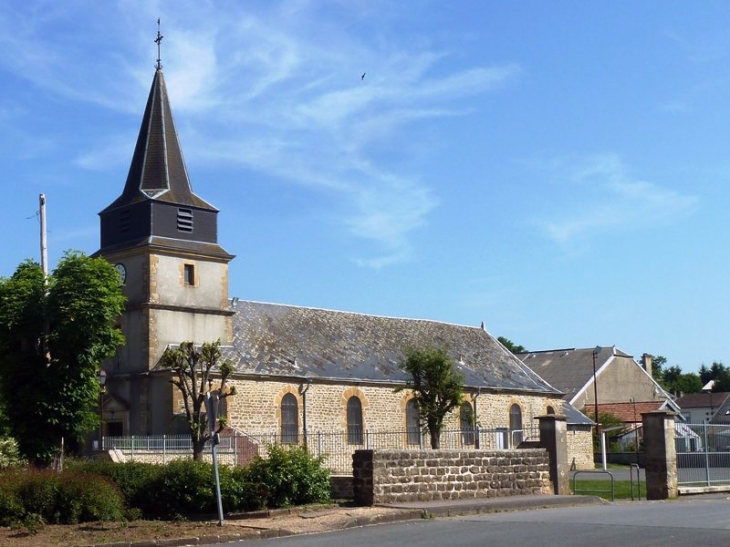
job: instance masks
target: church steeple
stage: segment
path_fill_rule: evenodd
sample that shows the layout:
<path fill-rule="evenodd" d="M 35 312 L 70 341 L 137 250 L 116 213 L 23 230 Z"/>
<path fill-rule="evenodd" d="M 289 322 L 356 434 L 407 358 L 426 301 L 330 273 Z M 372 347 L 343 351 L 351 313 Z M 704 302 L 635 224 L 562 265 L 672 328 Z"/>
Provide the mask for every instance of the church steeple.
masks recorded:
<path fill-rule="evenodd" d="M 189 250 L 222 257 L 233 258 L 217 245 L 217 209 L 194 193 L 191 186 L 174 123 L 161 64 L 159 60 L 153 80 L 131 164 L 122 194 L 110 205 L 101 212 L 101 246 L 100 253 L 105 254 L 126 248 L 150 244 L 180 250 Z"/>
<path fill-rule="evenodd" d="M 146 199 L 150 199 L 211 210 L 217 209 L 193 193 L 184 161 L 172 115 L 166 86 L 162 69 L 158 68 L 155 73 L 146 106 L 140 130 L 130 168 L 122 195 L 109 206 L 106 210 L 137 202 Z"/>

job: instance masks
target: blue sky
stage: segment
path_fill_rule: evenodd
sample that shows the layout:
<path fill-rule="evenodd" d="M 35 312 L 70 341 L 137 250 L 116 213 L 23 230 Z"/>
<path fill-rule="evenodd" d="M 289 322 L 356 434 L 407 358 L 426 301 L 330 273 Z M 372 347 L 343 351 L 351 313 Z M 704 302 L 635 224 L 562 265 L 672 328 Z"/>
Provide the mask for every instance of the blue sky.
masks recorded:
<path fill-rule="evenodd" d="M 176 123 L 194 191 L 219 208 L 219 242 L 232 254 L 230 294 L 245 299 L 484 326 L 533 350 L 614 345 L 630 354 L 659 353 L 688 371 L 717 360 L 728 362 L 728 213 L 730 202 L 730 6 L 727 2 L 439 1 L 322 0 L 316 1 L 1 1 L 0 9 L 0 171 L 2 175 L 0 275 L 8 276 L 25 257 L 38 258 L 38 193 L 47 194 L 51 266 L 68 248 L 93 253 L 99 246 L 98 212 L 119 195 L 125 180 L 154 69 L 156 21 L 162 19 L 162 60 Z"/>

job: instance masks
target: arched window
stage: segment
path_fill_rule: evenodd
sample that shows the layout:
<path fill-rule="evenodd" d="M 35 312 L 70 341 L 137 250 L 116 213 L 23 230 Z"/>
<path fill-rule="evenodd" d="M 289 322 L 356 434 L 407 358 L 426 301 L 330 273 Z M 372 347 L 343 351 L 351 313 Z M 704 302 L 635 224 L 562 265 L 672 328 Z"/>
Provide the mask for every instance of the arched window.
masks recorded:
<path fill-rule="evenodd" d="M 421 432 L 418 406 L 415 399 L 410 399 L 406 405 L 406 419 L 407 443 L 413 445 L 421 445 Z"/>
<path fill-rule="evenodd" d="M 463 402 L 460 407 L 460 425 L 462 440 L 462 444 L 467 445 L 474 445 L 475 429 L 475 424 L 473 408 L 469 402 Z"/>
<path fill-rule="evenodd" d="M 517 447 L 522 442 L 523 438 L 522 414 L 520 406 L 515 403 L 510 407 L 509 416 L 509 425 L 511 442 L 513 447 Z"/>
<path fill-rule="evenodd" d="M 281 443 L 298 443 L 298 403 L 296 398 L 292 393 L 288 393 L 282 398 L 281 405 Z"/>
<path fill-rule="evenodd" d="M 362 405 L 360 399 L 356 396 L 351 396 L 347 402 L 347 436 L 348 444 L 353 444 L 358 445 L 363 444 L 363 424 Z"/>
<path fill-rule="evenodd" d="M 555 415 L 555 410 L 553 406 L 548 406 L 547 409 L 547 414 L 550 415 Z"/>

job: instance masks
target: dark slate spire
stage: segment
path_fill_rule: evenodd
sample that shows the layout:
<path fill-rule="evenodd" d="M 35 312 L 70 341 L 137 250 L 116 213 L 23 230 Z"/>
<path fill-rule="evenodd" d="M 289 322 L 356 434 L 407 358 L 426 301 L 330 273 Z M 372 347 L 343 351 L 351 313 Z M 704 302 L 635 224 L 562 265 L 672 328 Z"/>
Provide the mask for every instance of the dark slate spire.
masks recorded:
<path fill-rule="evenodd" d="M 169 104 L 169 100 L 162 70 L 156 69 L 130 168 L 122 195 L 109 206 L 105 211 L 146 199 L 151 199 L 212 210 L 216 210 L 213 206 L 195 195 L 192 191 Z"/>
<path fill-rule="evenodd" d="M 193 193 L 175 128 L 161 65 L 159 60 L 151 87 L 130 168 L 122 194 L 110 205 L 101 212 L 101 255 L 134 247 L 149 246 L 183 252 L 207 255 L 227 259 L 233 258 L 217 245 L 217 209 Z"/>

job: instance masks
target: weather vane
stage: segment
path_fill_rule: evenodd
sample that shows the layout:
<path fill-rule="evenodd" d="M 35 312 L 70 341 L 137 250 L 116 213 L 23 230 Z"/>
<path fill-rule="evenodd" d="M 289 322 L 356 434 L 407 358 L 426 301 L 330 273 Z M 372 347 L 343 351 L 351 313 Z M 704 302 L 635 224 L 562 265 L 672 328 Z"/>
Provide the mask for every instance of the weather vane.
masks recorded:
<path fill-rule="evenodd" d="M 161 44 L 163 37 L 160 32 L 160 21 L 159 17 L 157 21 L 158 27 L 157 36 L 154 41 L 157 45 L 158 53 L 157 63 L 156 66 L 157 70 L 162 70 L 161 55 L 160 51 L 161 49 Z"/>

